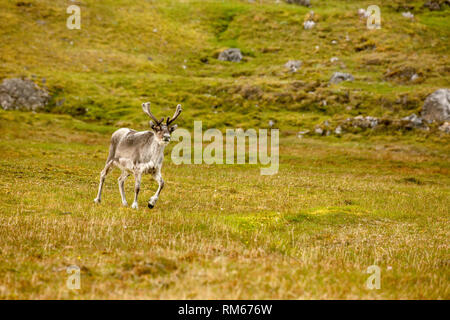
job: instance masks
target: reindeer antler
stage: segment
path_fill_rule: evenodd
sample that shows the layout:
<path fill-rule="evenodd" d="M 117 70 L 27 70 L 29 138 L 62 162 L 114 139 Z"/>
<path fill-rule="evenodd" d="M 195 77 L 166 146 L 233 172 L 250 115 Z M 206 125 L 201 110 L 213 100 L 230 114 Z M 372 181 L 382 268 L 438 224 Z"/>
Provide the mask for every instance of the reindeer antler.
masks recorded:
<path fill-rule="evenodd" d="M 176 108 L 176 110 L 173 116 L 171 117 L 173 118 L 168 117 L 167 120 L 167 125 L 168 125 L 175 121 L 176 119 L 180 114 L 182 110 L 181 106 L 179 103 Z"/>
<path fill-rule="evenodd" d="M 142 106 L 143 112 L 145 113 L 153 119 L 156 123 L 156 125 L 160 125 L 163 122 L 164 118 L 164 117 L 160 120 L 158 121 L 156 117 L 151 113 L 150 108 L 150 102 L 145 102 L 147 103 L 143 103 Z"/>

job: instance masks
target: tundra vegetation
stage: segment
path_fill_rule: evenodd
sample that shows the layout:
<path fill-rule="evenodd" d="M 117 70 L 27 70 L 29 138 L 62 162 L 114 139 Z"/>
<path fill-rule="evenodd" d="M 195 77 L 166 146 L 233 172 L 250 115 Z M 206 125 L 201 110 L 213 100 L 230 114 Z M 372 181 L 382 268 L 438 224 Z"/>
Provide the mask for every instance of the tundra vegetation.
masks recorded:
<path fill-rule="evenodd" d="M 439 0 L 441 10 L 432 10 L 421 1 L 380 1 L 381 29 L 369 30 L 357 10 L 373 5 L 375 1 L 311 1 L 311 8 L 278 1 L 178 1 L 84 0 L 77 2 L 81 9 L 81 30 L 66 29 L 67 7 L 73 2 L 60 0 L 2 1 L 0 13 L 0 79 L 27 78 L 49 91 L 50 101 L 40 113 L 0 110 L 0 255 L 0 299 L 166 298 L 276 298 L 337 298 L 450 299 L 449 221 L 450 191 L 449 135 L 429 123 L 428 129 L 387 125 L 350 126 L 339 134 L 325 134 L 336 123 L 368 116 L 391 121 L 420 113 L 425 98 L 439 88 L 449 88 L 449 7 Z M 169 159 L 173 143 L 167 147 L 163 170 L 166 187 L 152 212 L 145 205 L 157 187 L 150 177 L 143 177 L 138 211 L 120 206 L 116 180 L 120 170 L 113 170 L 105 184 L 101 207 L 93 204 L 100 170 L 104 167 L 111 133 L 122 126 L 147 131 L 149 123 L 140 106 L 150 100 L 155 114 L 172 114 L 177 103 L 183 104 L 183 114 L 176 123 L 192 131 L 194 120 L 202 120 L 204 128 L 280 128 L 279 172 L 273 176 L 260 175 L 260 165 L 173 164 Z M 81 284 L 79 291 L 66 288 L 67 266 L 80 266 Z M 374 264 L 381 268 L 381 289 L 366 288 L 367 268 Z M 220 53 L 229 48 L 239 48 L 243 58 L 238 62 L 218 60 Z M 335 72 L 350 73 L 354 81 L 329 82 Z M 125 185 L 128 202 L 132 199 L 134 183 Z M 293 68 L 284 66 L 290 60 L 302 61 Z M 304 21 L 315 21 L 314 28 L 304 29 Z M 411 12 L 414 18 L 405 18 L 401 12 Z M 323 136 L 315 134 L 314 128 L 319 125 Z"/>

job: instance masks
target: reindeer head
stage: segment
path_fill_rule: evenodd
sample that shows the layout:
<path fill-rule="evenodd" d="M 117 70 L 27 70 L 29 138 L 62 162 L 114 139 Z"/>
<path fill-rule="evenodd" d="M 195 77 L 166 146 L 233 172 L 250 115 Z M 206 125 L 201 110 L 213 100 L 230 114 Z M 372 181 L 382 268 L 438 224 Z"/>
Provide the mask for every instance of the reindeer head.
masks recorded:
<path fill-rule="evenodd" d="M 167 144 L 170 142 L 171 134 L 177 127 L 177 125 L 171 125 L 176 119 L 180 114 L 182 110 L 180 104 L 177 105 L 176 110 L 171 119 L 169 116 L 164 124 L 164 117 L 159 120 L 151 113 L 150 108 L 150 101 L 142 104 L 143 111 L 154 120 L 149 122 L 150 126 L 154 132 L 157 140 L 161 144 Z"/>

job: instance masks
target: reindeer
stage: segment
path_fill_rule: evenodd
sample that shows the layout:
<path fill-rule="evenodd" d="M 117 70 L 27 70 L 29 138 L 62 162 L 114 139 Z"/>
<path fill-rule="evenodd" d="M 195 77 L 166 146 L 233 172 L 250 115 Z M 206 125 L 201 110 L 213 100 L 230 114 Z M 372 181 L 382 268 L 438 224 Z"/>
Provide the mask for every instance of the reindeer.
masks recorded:
<path fill-rule="evenodd" d="M 171 119 L 169 116 L 164 124 L 164 117 L 158 121 L 156 117 L 150 112 L 150 102 L 142 103 L 142 109 L 153 121 L 149 122 L 150 126 L 153 131 L 146 131 L 138 132 L 134 130 L 126 128 L 119 129 L 112 134 L 108 157 L 105 166 L 100 175 L 100 180 L 97 197 L 93 201 L 100 204 L 102 189 L 107 175 L 115 166 L 121 169 L 122 173 L 118 179 L 119 189 L 123 205 L 127 206 L 124 190 L 124 183 L 130 174 L 134 174 L 135 180 L 135 194 L 132 208 L 137 209 L 138 205 L 137 199 L 140 189 L 141 179 L 143 174 L 152 174 L 153 178 L 158 182 L 158 188 L 155 194 L 149 199 L 148 206 L 151 210 L 154 207 L 164 186 L 164 181 L 161 175 L 161 170 L 164 154 L 163 154 L 165 146 L 170 142 L 171 134 L 177 127 L 177 125 L 170 125 L 175 121 L 182 111 L 180 103 L 177 105 L 176 110 Z"/>

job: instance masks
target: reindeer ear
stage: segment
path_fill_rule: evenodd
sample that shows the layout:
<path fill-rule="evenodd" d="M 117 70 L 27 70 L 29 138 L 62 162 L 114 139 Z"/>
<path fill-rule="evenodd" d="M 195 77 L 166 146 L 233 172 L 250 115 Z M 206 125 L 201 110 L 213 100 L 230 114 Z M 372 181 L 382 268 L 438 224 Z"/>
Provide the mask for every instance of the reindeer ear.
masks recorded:
<path fill-rule="evenodd" d="M 178 126 L 176 124 L 174 125 L 170 128 L 170 131 L 171 133 L 176 130 Z"/>

